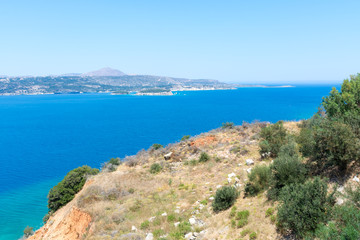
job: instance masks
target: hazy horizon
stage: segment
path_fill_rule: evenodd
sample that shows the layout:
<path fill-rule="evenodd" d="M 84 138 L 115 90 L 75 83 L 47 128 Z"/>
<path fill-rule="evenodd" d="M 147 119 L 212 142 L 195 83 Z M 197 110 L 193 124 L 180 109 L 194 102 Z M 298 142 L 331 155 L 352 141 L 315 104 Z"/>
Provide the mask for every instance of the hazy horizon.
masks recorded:
<path fill-rule="evenodd" d="M 178 2 L 156 1 L 140 1 L 122 2 L 109 0 L 100 2 L 76 1 L 63 1 L 59 2 L 18 0 L 0 3 L 0 18 L 2 33 L 0 44 L 1 57 L 0 64 L 0 75 L 16 76 L 33 75 L 58 75 L 68 73 L 82 73 L 105 67 L 118 69 L 128 74 L 142 74 L 197 79 L 214 79 L 225 82 L 251 84 L 337 84 L 350 75 L 360 72 L 357 58 L 360 53 L 360 38 L 358 10 L 360 6 L 359 1 L 303 1 L 299 2 L 277 1 L 273 2 L 263 1 L 240 2 L 236 1 L 184 1 Z"/>

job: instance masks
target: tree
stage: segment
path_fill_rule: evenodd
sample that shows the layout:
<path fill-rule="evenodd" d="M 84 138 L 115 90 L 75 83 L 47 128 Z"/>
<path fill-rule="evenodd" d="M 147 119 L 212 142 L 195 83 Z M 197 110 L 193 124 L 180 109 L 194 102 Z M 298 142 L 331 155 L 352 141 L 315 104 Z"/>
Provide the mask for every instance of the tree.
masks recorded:
<path fill-rule="evenodd" d="M 64 179 L 51 189 L 48 195 L 48 207 L 50 212 L 54 212 L 60 208 L 65 205 L 73 199 L 76 193 L 80 191 L 85 183 L 88 175 L 93 175 L 97 174 L 100 170 L 87 166 L 83 166 L 72 170 L 64 177 Z"/>

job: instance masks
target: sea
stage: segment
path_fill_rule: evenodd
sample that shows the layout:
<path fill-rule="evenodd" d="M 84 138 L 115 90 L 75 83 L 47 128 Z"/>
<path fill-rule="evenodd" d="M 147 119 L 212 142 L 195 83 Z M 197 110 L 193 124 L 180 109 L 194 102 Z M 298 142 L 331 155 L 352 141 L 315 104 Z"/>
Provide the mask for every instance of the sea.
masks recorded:
<path fill-rule="evenodd" d="M 323 96 L 327 95 L 331 89 L 331 85 L 313 86 L 302 85 L 288 88 L 241 88 L 233 90 L 195 91 L 176 92 L 174 96 L 149 96 L 93 94 L 0 96 L 0 240 L 20 239 L 25 227 L 30 226 L 36 229 L 42 226 L 42 218 L 47 212 L 47 195 L 50 189 L 60 181 L 70 170 L 83 165 L 100 168 L 103 163 L 114 157 L 123 157 L 135 154 L 142 149 L 147 149 L 156 142 L 165 145 L 179 141 L 183 135 L 196 135 L 220 127 L 223 122 L 233 122 L 240 125 L 244 122 L 265 121 L 274 123 L 279 120 L 295 120 L 308 119 L 317 111 Z"/>

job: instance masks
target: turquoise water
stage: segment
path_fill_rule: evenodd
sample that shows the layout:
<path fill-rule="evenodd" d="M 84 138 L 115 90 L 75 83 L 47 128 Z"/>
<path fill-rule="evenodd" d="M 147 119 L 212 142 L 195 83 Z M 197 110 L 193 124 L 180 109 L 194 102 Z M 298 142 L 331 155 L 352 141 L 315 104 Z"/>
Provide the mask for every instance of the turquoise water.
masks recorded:
<path fill-rule="evenodd" d="M 47 213 L 46 198 L 49 189 L 59 181 L 69 170 L 85 164 L 95 167 L 100 167 L 102 163 L 113 157 L 121 157 L 134 154 L 141 149 L 150 147 L 154 143 L 166 144 L 177 141 L 184 135 L 195 135 L 219 127 L 223 122 L 230 121 L 240 125 L 244 121 L 260 120 L 274 122 L 280 120 L 298 120 L 308 118 L 317 110 L 323 96 L 331 90 L 330 86 L 300 86 L 293 88 L 243 88 L 235 90 L 179 92 L 176 96 L 134 96 L 95 94 L 73 95 L 6 96 L 0 96 L 0 161 L 1 165 L 0 180 L 0 240 L 9 239 L 19 239 L 25 226 L 41 227 L 42 217 Z"/>

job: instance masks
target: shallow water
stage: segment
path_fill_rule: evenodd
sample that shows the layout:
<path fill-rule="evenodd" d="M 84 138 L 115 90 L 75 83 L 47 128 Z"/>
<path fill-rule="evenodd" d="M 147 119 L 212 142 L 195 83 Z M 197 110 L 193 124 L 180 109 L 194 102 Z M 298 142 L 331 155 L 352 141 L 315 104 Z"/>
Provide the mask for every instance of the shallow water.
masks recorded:
<path fill-rule="evenodd" d="M 46 198 L 49 189 L 59 181 L 70 170 L 85 164 L 94 167 L 100 167 L 102 163 L 113 157 L 121 157 L 134 154 L 141 149 L 150 147 L 154 143 L 166 144 L 177 141 L 184 135 L 196 135 L 215 128 L 228 121 L 240 124 L 244 121 L 258 120 L 262 121 L 295 120 L 306 119 L 316 112 L 323 96 L 329 93 L 331 86 L 298 86 L 294 88 L 243 88 L 235 90 L 203 91 L 180 92 L 174 96 L 133 96 L 98 94 L 64 95 L 12 96 L 0 96 L 0 183 L 0 240 L 21 238 L 23 229 L 28 226 L 41 227 L 42 217 L 47 213 Z"/>

